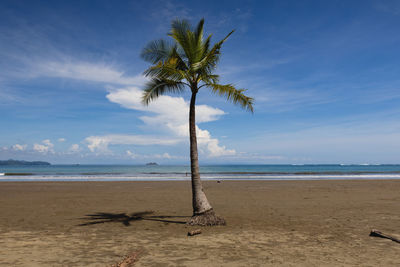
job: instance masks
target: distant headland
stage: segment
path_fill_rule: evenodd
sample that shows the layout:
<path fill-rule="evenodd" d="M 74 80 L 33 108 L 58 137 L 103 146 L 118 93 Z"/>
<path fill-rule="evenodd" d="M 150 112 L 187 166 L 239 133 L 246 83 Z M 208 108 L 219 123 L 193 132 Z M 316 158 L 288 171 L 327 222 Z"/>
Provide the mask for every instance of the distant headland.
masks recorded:
<path fill-rule="evenodd" d="M 3 160 L 5 161 L 0 160 L 0 166 L 20 166 L 22 165 L 27 166 L 31 166 L 33 165 L 38 166 L 36 165 L 42 166 L 47 165 L 51 165 L 50 163 L 41 161 L 32 161 L 16 160 L 10 159 L 8 160 Z"/>
<path fill-rule="evenodd" d="M 155 166 L 159 165 L 155 162 L 150 162 L 145 164 L 148 166 Z"/>

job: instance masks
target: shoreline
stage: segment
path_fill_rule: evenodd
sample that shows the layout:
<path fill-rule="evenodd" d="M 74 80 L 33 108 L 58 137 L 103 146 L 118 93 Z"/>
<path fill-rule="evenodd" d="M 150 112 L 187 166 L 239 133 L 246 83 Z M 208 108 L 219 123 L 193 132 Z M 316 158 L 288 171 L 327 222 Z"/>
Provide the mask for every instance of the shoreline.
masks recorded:
<path fill-rule="evenodd" d="M 130 178 L 118 180 L 119 179 L 104 179 L 100 180 L 92 179 L 82 179 L 81 178 L 68 180 L 58 179 L 50 180 L 42 179 L 32 180 L 34 179 L 24 180 L 25 179 L 12 180 L 0 179 L 0 184 L 5 183 L 71 183 L 108 183 L 137 183 L 150 182 L 148 183 L 157 182 L 165 183 L 174 182 L 189 182 L 192 180 L 190 178 L 186 179 L 156 179 L 146 180 L 136 179 L 134 180 Z M 273 179 L 241 179 L 243 178 L 235 179 L 231 179 L 217 178 L 213 179 L 201 178 L 202 182 L 263 182 L 317 182 L 321 181 L 328 182 L 333 181 L 331 182 L 362 181 L 373 181 L 377 182 L 381 181 L 383 182 L 396 181 L 400 182 L 400 178 L 383 178 L 379 179 L 375 178 L 348 178 L 326 179 L 301 179 L 303 178 L 295 179 L 279 179 L 281 178 Z"/>
<path fill-rule="evenodd" d="M 9 176 L 2 176 L 0 179 L 0 183 L 7 182 L 140 182 L 151 181 L 155 182 L 190 181 L 190 176 L 180 177 L 129 177 L 113 176 L 115 177 L 103 176 L 58 176 L 15 176 L 11 175 Z M 223 177 L 219 176 L 215 177 L 200 177 L 204 181 L 282 181 L 350 181 L 354 180 L 377 181 L 396 180 L 400 180 L 400 174 L 390 175 L 392 174 L 383 175 L 373 174 L 371 175 L 336 175 L 332 176 L 328 175 L 299 175 L 277 176 L 264 176 L 256 177 L 258 176 L 248 177 Z"/>
<path fill-rule="evenodd" d="M 0 243 L 2 250 L 0 257 L 0 266 L 109 266 L 132 252 L 142 251 L 136 266 L 173 265 L 200 266 L 280 266 L 351 266 L 368 264 L 372 266 L 395 266 L 400 264 L 400 246 L 392 241 L 369 236 L 370 229 L 375 229 L 399 237 L 400 205 L 400 180 L 337 180 L 297 181 L 203 181 L 205 191 L 216 212 L 227 220 L 228 225 L 224 227 L 203 227 L 201 236 L 187 237 L 187 232 L 199 227 L 190 227 L 184 224 L 192 215 L 190 181 L 172 181 L 48 182 L 41 181 L 29 182 L 0 182 Z M 146 212 L 139 220 L 135 214 Z"/>

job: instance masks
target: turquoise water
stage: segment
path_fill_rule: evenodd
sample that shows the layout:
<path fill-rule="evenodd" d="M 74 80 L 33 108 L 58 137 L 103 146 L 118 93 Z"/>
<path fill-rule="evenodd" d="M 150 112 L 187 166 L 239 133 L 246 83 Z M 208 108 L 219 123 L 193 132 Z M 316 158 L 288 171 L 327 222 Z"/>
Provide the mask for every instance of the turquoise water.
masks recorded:
<path fill-rule="evenodd" d="M 219 165 L 201 166 L 200 169 L 202 179 L 209 180 L 307 180 L 340 179 L 400 179 L 400 165 L 347 165 L 333 164 L 331 165 Z M 147 180 L 186 180 L 190 179 L 190 166 L 149 166 L 139 165 L 135 166 L 127 165 L 51 165 L 49 166 L 0 166 L 0 181 L 100 181 Z"/>

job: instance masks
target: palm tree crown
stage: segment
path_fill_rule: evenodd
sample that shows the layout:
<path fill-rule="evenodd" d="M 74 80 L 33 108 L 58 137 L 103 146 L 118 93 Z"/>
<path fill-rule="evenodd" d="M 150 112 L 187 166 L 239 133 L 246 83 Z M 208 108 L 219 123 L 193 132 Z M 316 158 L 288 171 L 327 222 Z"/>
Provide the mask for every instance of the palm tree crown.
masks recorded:
<path fill-rule="evenodd" d="M 142 102 L 146 105 L 159 96 L 168 93 L 179 93 L 184 91 L 187 85 L 193 93 L 197 94 L 198 90 L 203 87 L 207 87 L 214 93 L 221 96 L 225 96 L 228 100 L 252 112 L 253 112 L 253 98 L 244 95 L 245 89 L 237 89 L 231 84 L 219 84 L 219 76 L 213 73 L 215 70 L 220 57 L 220 50 L 222 45 L 225 41 L 234 31 L 230 32 L 225 38 L 211 46 L 211 34 L 204 40 L 203 33 L 204 18 L 202 19 L 194 30 L 188 21 L 184 20 L 174 20 L 172 23 L 172 30 L 168 35 L 173 38 L 173 43 L 162 39 L 151 42 L 144 48 L 141 55 L 143 59 L 153 64 L 144 73 L 150 80 L 145 87 Z"/>

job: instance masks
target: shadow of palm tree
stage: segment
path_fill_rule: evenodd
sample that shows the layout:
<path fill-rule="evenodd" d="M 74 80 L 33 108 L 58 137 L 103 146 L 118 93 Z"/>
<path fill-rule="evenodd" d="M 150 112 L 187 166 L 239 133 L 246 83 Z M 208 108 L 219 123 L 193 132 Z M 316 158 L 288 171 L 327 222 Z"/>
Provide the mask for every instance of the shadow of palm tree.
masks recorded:
<path fill-rule="evenodd" d="M 130 225 L 132 221 L 139 221 L 144 220 L 151 221 L 155 221 L 167 223 L 186 224 L 186 221 L 168 220 L 175 218 L 188 218 L 191 216 L 176 216 L 156 215 L 152 215 L 155 211 L 145 211 L 141 212 L 136 212 L 129 215 L 125 213 L 109 213 L 97 212 L 99 213 L 85 215 L 86 217 L 80 219 L 89 221 L 78 225 L 79 226 L 85 226 L 103 223 L 123 223 L 126 227 Z"/>

